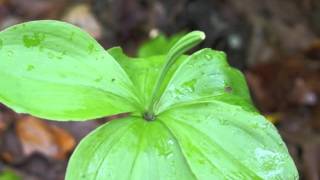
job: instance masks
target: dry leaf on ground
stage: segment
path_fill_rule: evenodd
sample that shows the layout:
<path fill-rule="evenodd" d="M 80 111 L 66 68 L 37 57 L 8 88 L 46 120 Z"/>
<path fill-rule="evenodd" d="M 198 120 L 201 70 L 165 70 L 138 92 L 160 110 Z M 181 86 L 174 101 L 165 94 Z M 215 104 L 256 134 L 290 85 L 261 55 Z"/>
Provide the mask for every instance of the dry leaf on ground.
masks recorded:
<path fill-rule="evenodd" d="M 63 129 L 53 125 L 50 125 L 43 121 L 39 119 L 30 116 L 26 116 L 18 120 L 16 126 L 16 132 L 18 137 L 22 144 L 24 154 L 29 155 L 36 152 L 41 153 L 49 157 L 57 159 L 65 159 L 69 152 L 74 148 L 75 144 L 75 139 L 67 132 Z"/>

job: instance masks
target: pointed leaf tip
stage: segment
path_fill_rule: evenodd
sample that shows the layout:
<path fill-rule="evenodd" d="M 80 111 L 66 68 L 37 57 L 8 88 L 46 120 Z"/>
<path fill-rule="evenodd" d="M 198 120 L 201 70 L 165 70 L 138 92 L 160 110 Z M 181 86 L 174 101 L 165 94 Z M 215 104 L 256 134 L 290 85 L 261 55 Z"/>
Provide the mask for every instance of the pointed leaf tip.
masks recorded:
<path fill-rule="evenodd" d="M 204 40 L 206 37 L 205 33 L 202 31 L 194 31 L 190 33 L 195 33 L 195 35 L 196 35 L 202 40 Z"/>

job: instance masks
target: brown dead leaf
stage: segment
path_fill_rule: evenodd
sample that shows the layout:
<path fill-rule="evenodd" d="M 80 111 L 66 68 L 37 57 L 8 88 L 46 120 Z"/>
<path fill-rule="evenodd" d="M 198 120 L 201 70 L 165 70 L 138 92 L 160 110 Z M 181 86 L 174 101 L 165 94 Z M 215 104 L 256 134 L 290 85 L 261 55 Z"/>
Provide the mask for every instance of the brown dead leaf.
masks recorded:
<path fill-rule="evenodd" d="M 59 148 L 60 152 L 60 153 L 57 154 L 57 156 L 59 159 L 63 159 L 65 158 L 67 153 L 71 151 L 75 146 L 75 141 L 74 137 L 73 137 L 63 129 L 53 125 L 50 126 L 53 134 L 54 134 L 56 143 Z"/>
<path fill-rule="evenodd" d="M 49 157 L 57 159 L 65 159 L 69 152 L 74 148 L 75 144 L 75 140 L 69 133 L 62 129 L 56 126 L 47 124 L 47 123 L 39 119 L 30 116 L 26 116 L 18 120 L 16 126 L 16 133 L 20 141 L 21 141 L 24 154 L 29 155 L 34 154 L 32 153 L 38 152 L 43 154 Z"/>
<path fill-rule="evenodd" d="M 320 92 L 320 83 L 319 79 L 320 71 L 320 62 L 307 59 L 300 55 L 299 55 L 293 57 L 285 58 L 283 60 L 255 66 L 246 73 L 246 76 L 254 98 L 260 109 L 264 112 L 277 112 L 295 108 L 314 106 L 318 103 Z"/>
<path fill-rule="evenodd" d="M 14 158 L 12 154 L 10 152 L 6 151 L 4 152 L 3 152 L 0 154 L 1 160 L 7 163 L 11 163 L 14 162 Z"/>

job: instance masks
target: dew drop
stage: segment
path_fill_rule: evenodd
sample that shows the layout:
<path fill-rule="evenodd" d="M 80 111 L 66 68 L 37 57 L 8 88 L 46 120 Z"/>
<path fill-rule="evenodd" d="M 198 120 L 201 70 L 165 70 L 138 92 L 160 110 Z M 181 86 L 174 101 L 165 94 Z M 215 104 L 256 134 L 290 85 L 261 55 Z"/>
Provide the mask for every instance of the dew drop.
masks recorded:
<path fill-rule="evenodd" d="M 262 168 L 265 172 L 265 176 L 268 177 L 274 177 L 281 173 L 282 169 L 280 168 L 284 162 L 284 158 L 286 158 L 281 154 L 268 150 L 260 148 L 257 148 L 255 151 L 255 156 Z"/>
<path fill-rule="evenodd" d="M 268 127 L 269 123 L 266 121 L 264 121 L 264 122 L 260 124 L 260 128 L 265 129 Z"/>
<path fill-rule="evenodd" d="M 171 152 L 167 154 L 166 157 L 167 159 L 171 159 L 169 158 L 173 157 L 173 153 Z"/>
<path fill-rule="evenodd" d="M 188 89 L 192 92 L 195 90 L 195 87 L 194 87 L 196 83 L 196 79 L 193 79 L 193 80 L 185 82 L 183 85 L 184 87 Z"/>
<path fill-rule="evenodd" d="M 175 144 L 174 143 L 174 141 L 170 139 L 169 141 L 168 139 L 168 144 L 171 145 Z"/>
<path fill-rule="evenodd" d="M 167 141 L 167 143 L 162 141 L 162 142 L 157 143 L 156 145 L 157 151 L 158 149 L 158 154 L 161 156 L 163 156 L 167 158 L 170 156 L 172 156 L 173 153 L 172 150 L 171 150 L 169 145 Z"/>

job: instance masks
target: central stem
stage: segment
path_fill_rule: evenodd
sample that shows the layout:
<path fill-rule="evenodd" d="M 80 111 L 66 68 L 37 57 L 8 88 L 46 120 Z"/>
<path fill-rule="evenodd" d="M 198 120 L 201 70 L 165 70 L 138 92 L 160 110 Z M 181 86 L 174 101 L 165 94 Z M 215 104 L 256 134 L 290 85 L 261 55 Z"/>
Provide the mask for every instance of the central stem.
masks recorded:
<path fill-rule="evenodd" d="M 155 119 L 155 117 L 154 106 L 157 101 L 159 97 L 161 86 L 170 68 L 177 60 L 181 55 L 195 46 L 205 39 L 205 35 L 203 32 L 199 31 L 194 31 L 192 32 L 187 34 L 177 41 L 169 51 L 166 57 L 166 61 L 164 64 L 156 81 L 156 84 L 153 89 L 151 98 L 149 102 L 145 113 L 144 114 L 144 118 L 149 121 L 151 121 Z"/>
<path fill-rule="evenodd" d="M 149 112 L 145 112 L 143 115 L 143 118 L 148 121 L 151 121 L 155 120 L 156 116 L 155 118 L 155 114 L 152 113 L 151 115 Z"/>

